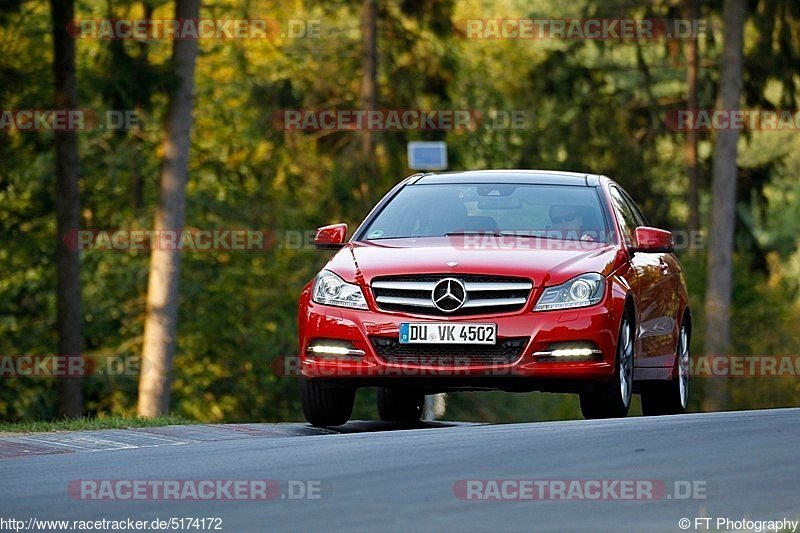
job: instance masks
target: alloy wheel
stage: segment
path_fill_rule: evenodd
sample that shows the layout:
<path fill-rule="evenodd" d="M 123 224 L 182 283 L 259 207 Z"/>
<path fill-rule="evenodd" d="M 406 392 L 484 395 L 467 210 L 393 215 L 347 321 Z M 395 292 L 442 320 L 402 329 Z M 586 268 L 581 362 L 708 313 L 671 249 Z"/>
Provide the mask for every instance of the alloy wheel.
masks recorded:
<path fill-rule="evenodd" d="M 632 329 L 629 319 L 626 316 L 623 321 L 621 344 L 619 348 L 619 354 L 620 358 L 619 367 L 619 378 L 621 398 L 625 407 L 629 406 L 631 401 L 633 384 L 634 348 Z"/>

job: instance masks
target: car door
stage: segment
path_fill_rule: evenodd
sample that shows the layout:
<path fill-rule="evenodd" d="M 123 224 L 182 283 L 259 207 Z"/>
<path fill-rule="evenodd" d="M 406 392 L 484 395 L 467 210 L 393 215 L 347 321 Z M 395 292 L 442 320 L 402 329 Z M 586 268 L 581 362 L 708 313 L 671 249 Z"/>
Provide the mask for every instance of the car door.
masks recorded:
<path fill-rule="evenodd" d="M 636 303 L 636 365 L 643 367 L 658 367 L 671 365 L 674 354 L 674 334 L 676 330 L 673 296 L 672 281 L 674 273 L 666 253 L 640 252 L 632 251 L 636 244 L 635 227 L 648 225 L 644 217 L 627 194 L 618 186 L 610 186 L 612 203 L 621 227 L 622 237 L 628 249 L 631 274 L 628 278 Z"/>

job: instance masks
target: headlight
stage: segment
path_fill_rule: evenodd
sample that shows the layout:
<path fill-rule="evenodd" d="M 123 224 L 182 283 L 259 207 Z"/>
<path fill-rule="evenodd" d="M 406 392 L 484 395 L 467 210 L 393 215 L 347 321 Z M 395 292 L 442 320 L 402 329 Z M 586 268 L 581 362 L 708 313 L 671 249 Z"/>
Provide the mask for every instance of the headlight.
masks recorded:
<path fill-rule="evenodd" d="M 603 297 L 605 285 L 603 276 L 597 273 L 588 273 L 576 277 L 561 285 L 547 288 L 540 297 L 534 309 L 536 311 L 582 307 L 593 305 L 599 302 Z"/>
<path fill-rule="evenodd" d="M 362 309 L 367 309 L 368 307 L 360 287 L 354 284 L 347 283 L 334 273 L 324 270 L 318 274 L 315 280 L 312 293 L 312 300 L 316 303 L 334 306 Z"/>

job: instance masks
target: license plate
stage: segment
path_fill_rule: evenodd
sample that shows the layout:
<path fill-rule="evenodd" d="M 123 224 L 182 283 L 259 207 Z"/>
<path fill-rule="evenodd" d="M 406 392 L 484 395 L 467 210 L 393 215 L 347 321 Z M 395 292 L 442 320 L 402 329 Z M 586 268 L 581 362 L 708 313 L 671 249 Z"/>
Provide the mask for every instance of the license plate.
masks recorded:
<path fill-rule="evenodd" d="M 483 344 L 492 345 L 496 343 L 497 324 L 455 323 L 400 323 L 399 342 L 403 344 L 421 343 L 432 344 Z"/>

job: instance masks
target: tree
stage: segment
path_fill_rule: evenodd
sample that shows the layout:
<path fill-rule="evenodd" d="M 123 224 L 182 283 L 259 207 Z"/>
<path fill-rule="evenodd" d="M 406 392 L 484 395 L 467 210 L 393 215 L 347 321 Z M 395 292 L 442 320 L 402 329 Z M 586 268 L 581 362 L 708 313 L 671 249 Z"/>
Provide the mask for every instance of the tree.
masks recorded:
<path fill-rule="evenodd" d="M 63 238 L 69 231 L 78 229 L 80 213 L 78 180 L 79 176 L 79 162 L 76 131 L 55 130 L 54 141 L 56 156 L 56 200 L 57 234 L 56 255 L 57 283 L 56 287 L 57 305 L 58 355 L 64 357 L 81 357 L 82 348 L 81 327 L 81 288 L 79 251 L 69 250 Z M 51 14 L 53 26 L 55 109 L 77 109 L 76 49 L 75 40 L 68 32 L 68 25 L 72 23 L 74 12 L 74 0 L 51 0 Z M 59 380 L 59 401 L 58 412 L 60 417 L 80 417 L 83 409 L 82 378 L 70 377 Z"/>
<path fill-rule="evenodd" d="M 363 0 L 361 11 L 362 55 L 361 105 L 364 110 L 368 111 L 377 109 L 378 102 L 377 67 L 378 60 L 377 53 L 377 31 L 378 9 L 377 0 Z M 367 129 L 363 134 L 363 152 L 365 175 L 360 185 L 362 199 L 367 206 L 371 201 L 369 191 L 369 184 L 376 177 L 378 169 L 375 159 L 375 133 Z"/>
<path fill-rule="evenodd" d="M 740 131 L 734 129 L 718 131 L 713 163 L 712 208 L 707 267 L 705 351 L 705 355 L 726 355 L 730 345 L 730 327 L 735 211 L 737 172 L 737 145 Z M 743 43 L 743 32 L 746 8 L 746 0 L 725 0 L 723 9 L 724 45 L 717 108 L 722 111 L 731 112 L 738 110 L 742 87 Z M 704 406 L 706 410 L 724 409 L 727 405 L 727 387 L 724 380 L 720 380 L 708 393 Z"/>
<path fill-rule="evenodd" d="M 175 354 L 181 259 L 181 251 L 177 249 L 156 249 L 152 249 L 147 293 L 142 362 L 139 383 L 138 415 L 149 417 L 169 413 L 172 360 Z M 165 130 L 159 204 L 156 210 L 154 225 L 154 231 L 174 230 L 179 231 L 184 227 L 185 211 L 185 190 L 188 174 L 188 164 L 192 118 L 195 59 L 197 55 L 198 44 L 196 39 L 176 39 L 173 44 L 172 62 L 177 82 L 171 92 Z M 199 19 L 200 0 L 176 0 L 176 19 Z"/>
<path fill-rule="evenodd" d="M 697 232 L 700 228 L 699 205 L 699 176 L 698 153 L 698 132 L 693 129 L 688 129 L 684 145 L 685 164 L 687 168 L 688 180 L 688 196 L 689 218 L 688 222 L 689 230 Z M 698 39 L 696 35 L 692 35 L 686 42 L 686 52 L 687 67 L 686 71 L 687 93 L 687 108 L 691 110 L 698 108 L 698 78 L 699 68 Z M 684 9 L 685 18 L 689 20 L 695 20 L 699 18 L 698 0 L 685 0 Z"/>

